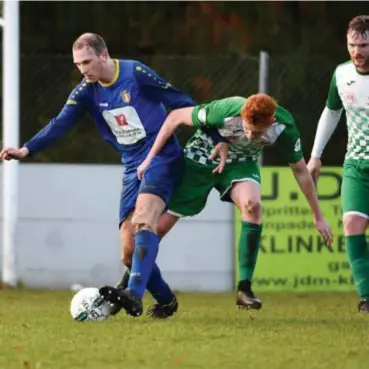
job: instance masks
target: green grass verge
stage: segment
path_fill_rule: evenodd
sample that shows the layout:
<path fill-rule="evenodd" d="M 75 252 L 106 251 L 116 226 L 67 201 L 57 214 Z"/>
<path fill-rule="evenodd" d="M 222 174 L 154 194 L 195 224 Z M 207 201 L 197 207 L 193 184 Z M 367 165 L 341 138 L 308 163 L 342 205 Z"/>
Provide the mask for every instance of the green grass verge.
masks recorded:
<path fill-rule="evenodd" d="M 59 291 L 1 290 L 0 295 L 0 369 L 158 369 L 177 368 L 242 369 L 369 369 L 369 317 L 356 313 L 357 298 L 354 294 L 342 293 L 294 294 L 270 293 L 261 295 L 265 306 L 259 311 L 240 311 L 235 309 L 234 294 L 179 294 L 180 310 L 174 318 L 166 321 L 154 321 L 145 316 L 135 319 L 120 314 L 103 322 L 87 322 L 79 323 L 72 320 L 69 314 L 69 303 L 73 292 Z M 151 303 L 147 298 L 145 308 Z"/>

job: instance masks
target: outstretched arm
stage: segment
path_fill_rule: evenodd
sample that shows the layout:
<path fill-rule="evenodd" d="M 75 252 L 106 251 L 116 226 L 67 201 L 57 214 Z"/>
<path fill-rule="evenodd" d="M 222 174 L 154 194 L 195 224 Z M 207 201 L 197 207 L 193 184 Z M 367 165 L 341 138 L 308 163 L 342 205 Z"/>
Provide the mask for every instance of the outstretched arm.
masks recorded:
<path fill-rule="evenodd" d="M 174 133 L 180 124 L 184 124 L 190 126 L 195 126 L 196 128 L 208 130 L 224 127 L 224 122 L 226 118 L 231 117 L 238 116 L 245 101 L 245 98 L 235 97 L 228 98 L 219 100 L 215 100 L 207 104 L 199 105 L 192 107 L 178 109 L 174 110 L 169 114 L 164 122 L 148 155 L 138 169 L 137 173 L 140 180 L 144 172 L 153 157 L 158 154 L 168 140 Z M 218 143 L 224 140 L 215 138 Z M 221 155 L 223 162 L 225 155 Z"/>
<path fill-rule="evenodd" d="M 49 123 L 43 128 L 19 149 L 11 147 L 3 148 L 0 154 L 0 158 L 7 160 L 17 159 L 18 160 L 22 159 L 29 155 L 34 154 L 48 147 L 65 134 L 75 123 L 85 110 L 85 106 L 83 100 L 84 92 L 75 93 L 79 90 L 75 89 L 70 96 L 60 112 L 55 118 L 51 119 Z M 78 88 L 82 88 L 79 85 Z"/>
<path fill-rule="evenodd" d="M 318 202 L 315 186 L 311 176 L 308 170 L 304 159 L 303 158 L 296 163 L 291 163 L 289 164 L 297 181 L 309 204 L 313 213 L 315 219 L 322 219 L 323 217 Z"/>
<path fill-rule="evenodd" d="M 153 157 L 157 155 L 169 139 L 174 133 L 177 128 L 180 124 L 184 124 L 189 126 L 193 125 L 192 119 L 192 115 L 193 107 L 188 107 L 190 108 L 185 108 L 174 110 L 170 113 L 169 113 L 162 126 L 157 136 L 151 149 L 145 159 L 140 165 L 137 169 L 137 177 L 141 180 L 146 169 Z"/>
<path fill-rule="evenodd" d="M 306 164 L 303 158 L 295 163 L 291 163 L 289 164 L 298 183 L 300 188 L 309 204 L 314 216 L 314 222 L 317 229 L 323 237 L 326 242 L 327 246 L 330 247 L 333 241 L 332 233 L 329 227 L 326 223 L 320 208 L 317 195 L 315 186 L 312 177 L 309 172 Z"/>
<path fill-rule="evenodd" d="M 300 188 L 309 204 L 313 214 L 315 227 L 325 240 L 327 246 L 330 247 L 333 239 L 332 233 L 324 218 L 319 206 L 315 185 L 306 165 L 303 155 L 299 133 L 292 116 L 286 109 L 280 110 L 279 115 L 277 118 L 287 126 L 280 135 L 277 141 L 279 148 L 284 155 L 291 168 Z"/>
<path fill-rule="evenodd" d="M 160 151 L 179 126 L 179 125 L 184 124 L 188 126 L 193 126 L 192 115 L 193 107 L 189 107 L 187 108 L 177 109 L 169 113 L 162 126 L 150 151 L 145 160 L 149 161 L 160 152 Z"/>

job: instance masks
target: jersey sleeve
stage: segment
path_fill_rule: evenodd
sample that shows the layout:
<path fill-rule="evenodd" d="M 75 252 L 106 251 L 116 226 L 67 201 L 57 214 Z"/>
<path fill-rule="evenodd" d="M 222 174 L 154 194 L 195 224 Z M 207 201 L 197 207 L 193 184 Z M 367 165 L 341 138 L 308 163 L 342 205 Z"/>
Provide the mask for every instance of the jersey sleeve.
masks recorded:
<path fill-rule="evenodd" d="M 222 136 L 217 129 L 213 128 L 210 128 L 202 127 L 201 130 L 202 131 L 209 137 L 210 137 L 213 142 L 214 146 L 215 145 L 222 142 L 229 143 L 231 142 L 227 139 L 228 138 Z"/>
<path fill-rule="evenodd" d="M 155 72 L 147 66 L 139 62 L 135 62 L 133 68 L 135 68 L 133 72 L 136 80 L 140 87 L 149 98 L 156 101 L 161 102 L 168 108 L 175 109 L 186 107 L 194 106 L 197 104 L 186 94 L 174 87 Z"/>
<path fill-rule="evenodd" d="M 284 156 L 288 163 L 296 163 L 303 158 L 300 135 L 293 118 L 291 114 L 286 110 L 279 107 L 276 118 L 278 123 L 286 125 L 283 131 L 278 138 L 276 142 L 277 147 L 280 153 Z"/>
<path fill-rule="evenodd" d="M 336 71 L 335 71 L 332 77 L 329 89 L 328 96 L 326 101 L 326 105 L 329 109 L 334 110 L 338 110 L 342 108 L 343 106 L 341 99 L 338 92 L 336 81 Z"/>
<path fill-rule="evenodd" d="M 26 143 L 24 145 L 29 151 L 31 155 L 36 153 L 46 148 L 52 144 L 58 139 L 62 137 L 76 122 L 79 117 L 81 117 L 86 110 L 87 87 L 87 83 L 80 83 L 72 92 L 58 115 L 50 120 L 50 122 Z"/>
<path fill-rule="evenodd" d="M 246 100 L 241 97 L 232 97 L 219 100 L 215 100 L 207 104 L 198 105 L 194 109 L 192 113 L 192 121 L 194 126 L 201 129 L 206 128 L 219 128 L 223 127 L 226 119 L 232 117 L 239 116 L 242 108 Z"/>

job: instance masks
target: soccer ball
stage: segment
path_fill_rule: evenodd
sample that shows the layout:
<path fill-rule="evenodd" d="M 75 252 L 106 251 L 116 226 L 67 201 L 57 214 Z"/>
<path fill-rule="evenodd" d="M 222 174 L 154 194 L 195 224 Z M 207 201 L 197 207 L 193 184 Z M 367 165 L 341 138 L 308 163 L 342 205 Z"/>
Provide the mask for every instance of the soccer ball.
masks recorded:
<path fill-rule="evenodd" d="M 76 293 L 73 297 L 70 306 L 70 312 L 73 319 L 79 321 L 84 321 L 88 320 L 101 321 L 105 320 L 109 317 L 110 313 L 110 306 L 108 302 L 104 300 L 100 294 L 98 288 L 83 288 Z"/>

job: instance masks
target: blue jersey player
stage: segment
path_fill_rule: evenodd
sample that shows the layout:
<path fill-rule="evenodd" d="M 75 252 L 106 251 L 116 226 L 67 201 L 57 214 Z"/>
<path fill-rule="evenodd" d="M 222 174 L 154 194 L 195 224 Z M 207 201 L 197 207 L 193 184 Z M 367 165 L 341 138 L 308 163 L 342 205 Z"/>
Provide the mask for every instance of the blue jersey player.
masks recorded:
<path fill-rule="evenodd" d="M 148 67 L 137 61 L 131 60 L 118 60 L 110 58 L 105 42 L 100 36 L 90 33 L 84 33 L 74 42 L 72 50 L 74 62 L 84 77 L 82 81 L 72 92 L 58 116 L 54 118 L 40 131 L 19 149 L 9 147 L 1 150 L 0 157 L 6 160 L 21 159 L 34 154 L 51 145 L 76 123 L 77 119 L 86 111 L 90 113 L 102 138 L 120 152 L 124 166 L 123 187 L 120 205 L 120 227 L 122 244 L 132 242 L 133 236 L 135 245 L 128 284 L 128 289 L 124 290 L 106 286 L 100 288 L 100 293 L 118 309 L 123 308 L 132 316 L 140 316 L 143 310 L 142 299 L 146 288 L 157 300 L 156 307 L 168 307 L 164 317 L 170 316 L 177 310 L 178 304 L 175 296 L 163 278 L 155 261 L 158 253 L 159 239 L 156 230 L 158 219 L 165 209 L 180 180 L 183 162 L 183 154 L 176 137 L 172 137 L 158 155 L 153 159 L 142 180 L 137 178 L 137 168 L 147 155 L 167 114 L 166 108 L 178 108 L 196 105 L 192 99 L 169 84 Z M 152 317 L 159 310 L 150 308 Z"/>

